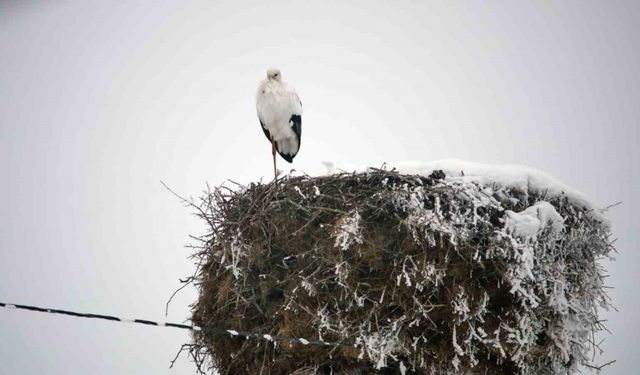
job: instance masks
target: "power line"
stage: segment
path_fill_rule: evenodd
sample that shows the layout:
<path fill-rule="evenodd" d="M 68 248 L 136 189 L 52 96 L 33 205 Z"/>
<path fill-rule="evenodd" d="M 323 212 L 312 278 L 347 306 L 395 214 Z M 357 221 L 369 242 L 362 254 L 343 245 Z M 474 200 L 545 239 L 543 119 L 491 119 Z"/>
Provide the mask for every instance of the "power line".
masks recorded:
<path fill-rule="evenodd" d="M 76 312 L 74 311 L 46 308 L 26 305 L 12 304 L 0 302 L 0 306 L 9 309 L 16 309 L 33 311 L 45 313 L 66 315 L 79 318 L 92 318 L 119 322 L 124 323 L 132 323 L 163 327 L 170 327 L 193 331 L 204 331 L 218 335 L 227 335 L 235 337 L 243 337 L 247 339 L 258 339 L 272 342 L 283 341 L 294 344 L 322 346 L 327 347 L 340 347 L 349 345 L 335 342 L 329 342 L 321 340 L 311 340 L 303 338 L 265 334 L 260 334 L 251 332 L 227 329 L 217 327 L 207 326 L 203 327 L 176 323 L 164 322 L 159 322 L 142 319 L 129 319 L 108 315 Z"/>

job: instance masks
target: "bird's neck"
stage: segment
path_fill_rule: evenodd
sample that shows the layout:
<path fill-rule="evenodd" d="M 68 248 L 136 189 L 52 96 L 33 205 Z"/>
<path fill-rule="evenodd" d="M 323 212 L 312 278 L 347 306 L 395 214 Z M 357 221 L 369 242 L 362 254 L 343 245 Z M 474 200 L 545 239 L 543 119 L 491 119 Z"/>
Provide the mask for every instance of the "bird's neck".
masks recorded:
<path fill-rule="evenodd" d="M 265 85 L 264 88 L 266 92 L 276 93 L 282 91 L 284 91 L 284 86 L 283 82 L 273 80 L 269 80 Z"/>

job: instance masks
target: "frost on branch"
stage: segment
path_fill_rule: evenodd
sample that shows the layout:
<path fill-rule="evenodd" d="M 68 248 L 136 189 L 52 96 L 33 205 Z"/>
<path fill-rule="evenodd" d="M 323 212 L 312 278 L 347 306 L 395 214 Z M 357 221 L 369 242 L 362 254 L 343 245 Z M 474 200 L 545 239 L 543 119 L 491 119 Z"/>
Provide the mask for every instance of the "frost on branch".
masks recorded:
<path fill-rule="evenodd" d="M 334 232 L 335 246 L 346 252 L 352 243 L 358 244 L 362 244 L 363 240 L 360 230 L 360 220 L 361 218 L 357 210 L 355 210 L 346 216 L 340 218 L 336 226 L 336 231 Z"/>
<path fill-rule="evenodd" d="M 287 177 L 274 184 L 255 184 L 233 190 L 222 187 L 206 195 L 201 215 L 211 227 L 195 257 L 201 262 L 197 281 L 201 292 L 193 311 L 193 323 L 264 334 L 298 337 L 343 343 L 338 348 L 254 340 L 196 331 L 192 353 L 204 371 L 207 363 L 221 373 L 306 374 L 572 374 L 590 361 L 589 351 L 593 348 L 592 333 L 601 329 L 598 311 L 609 306 L 603 283 L 604 271 L 597 262 L 610 253 L 609 224 L 580 198 L 545 189 L 538 177 L 536 189 L 518 184 L 492 183 L 488 178 L 446 175 L 440 171 L 417 176 L 385 170 L 318 177 Z"/>

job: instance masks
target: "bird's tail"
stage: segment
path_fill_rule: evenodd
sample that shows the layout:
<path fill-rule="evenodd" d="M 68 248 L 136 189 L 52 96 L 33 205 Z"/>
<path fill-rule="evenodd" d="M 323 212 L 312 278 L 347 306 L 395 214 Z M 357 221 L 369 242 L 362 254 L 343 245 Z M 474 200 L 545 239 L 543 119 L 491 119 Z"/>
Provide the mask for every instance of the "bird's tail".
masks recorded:
<path fill-rule="evenodd" d="M 292 163 L 295 156 L 296 155 L 292 155 L 278 151 L 279 155 L 285 160 L 290 163 Z"/>

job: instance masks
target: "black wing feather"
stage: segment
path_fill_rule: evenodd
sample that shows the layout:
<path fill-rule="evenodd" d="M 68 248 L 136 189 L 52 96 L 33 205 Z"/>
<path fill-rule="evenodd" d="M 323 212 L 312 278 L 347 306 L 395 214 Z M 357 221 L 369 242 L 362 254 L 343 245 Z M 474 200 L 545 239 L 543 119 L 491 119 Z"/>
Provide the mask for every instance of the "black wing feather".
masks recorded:
<path fill-rule="evenodd" d="M 292 164 L 293 159 L 297 154 L 301 144 L 301 115 L 293 114 L 290 119 L 289 122 L 293 131 L 296 136 L 297 141 L 298 145 L 298 148 L 293 154 L 283 153 L 278 150 L 278 152 L 284 160 Z M 276 144 L 277 147 L 277 141 Z"/>
<path fill-rule="evenodd" d="M 290 119 L 289 121 L 292 125 L 292 129 L 296 135 L 298 143 L 298 148 L 300 147 L 301 141 L 301 128 L 302 120 L 300 115 L 294 114 L 293 114 Z"/>
<path fill-rule="evenodd" d="M 293 131 L 296 136 L 298 144 L 298 150 L 293 154 L 283 153 L 279 151 L 278 146 L 276 141 L 276 148 L 281 157 L 288 162 L 292 164 L 293 158 L 297 155 L 297 151 L 299 150 L 301 142 L 301 116 L 296 114 L 291 116 L 289 121 L 291 125 Z M 259 119 L 261 127 L 267 139 L 272 142 L 271 135 L 269 131 L 265 126 L 261 119 Z"/>
<path fill-rule="evenodd" d="M 270 133 L 265 126 L 261 119 L 259 119 L 261 127 L 265 135 L 269 141 L 269 142 L 273 142 L 272 141 Z"/>

